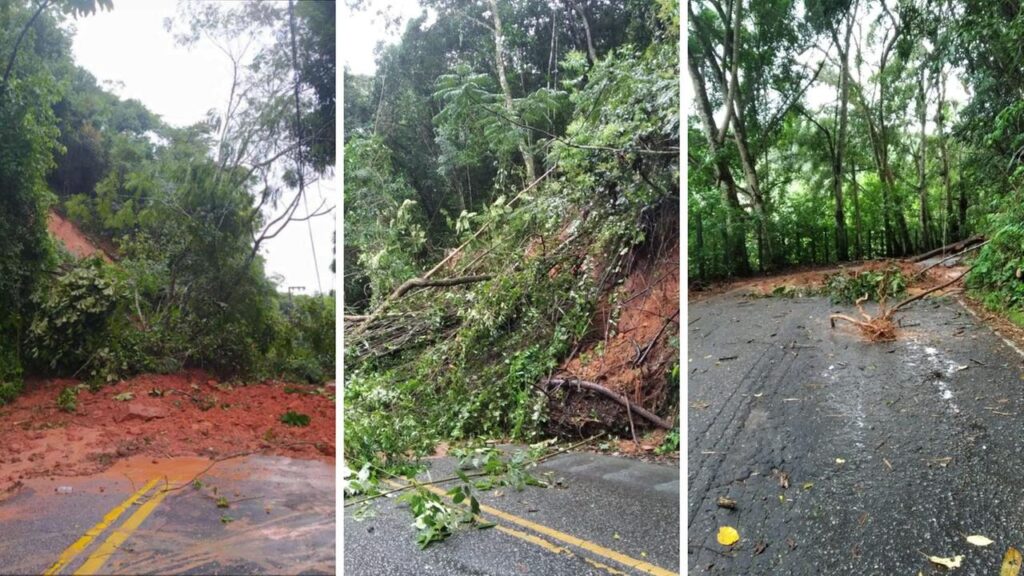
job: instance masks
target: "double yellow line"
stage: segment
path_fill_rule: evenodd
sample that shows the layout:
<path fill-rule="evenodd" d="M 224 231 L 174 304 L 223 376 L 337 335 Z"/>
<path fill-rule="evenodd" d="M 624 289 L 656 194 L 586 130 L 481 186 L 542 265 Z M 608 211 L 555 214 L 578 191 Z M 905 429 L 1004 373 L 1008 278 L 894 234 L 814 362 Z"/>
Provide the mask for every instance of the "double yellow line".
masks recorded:
<path fill-rule="evenodd" d="M 678 574 L 645 561 L 637 559 L 587 540 L 554 529 L 486 505 L 480 504 L 480 511 L 496 518 L 528 529 L 559 542 L 579 548 L 604 560 L 610 560 L 639 572 L 652 576 L 678 576 Z M 531 534 L 509 528 L 498 524 L 495 529 L 558 554 L 573 556 L 575 555 L 563 547 Z M 582 556 L 584 561 L 613 575 L 620 575 L 624 573 L 598 561 Z M 440 496 L 447 498 L 447 492 L 434 486 L 422 486 L 426 489 Z M 403 486 L 396 482 L 386 481 L 395 488 Z"/>
<path fill-rule="evenodd" d="M 104 541 L 99 545 L 74 574 L 87 576 L 97 574 L 107 560 L 117 549 L 143 522 L 169 493 L 169 487 L 165 486 L 156 490 L 152 496 L 143 504 L 118 528 Z M 54 575 L 66 567 L 125 512 L 141 498 L 157 485 L 159 478 L 154 478 L 105 515 L 102 520 L 91 528 L 87 532 L 64 551 L 58 559 L 43 575 L 47 576 Z"/>

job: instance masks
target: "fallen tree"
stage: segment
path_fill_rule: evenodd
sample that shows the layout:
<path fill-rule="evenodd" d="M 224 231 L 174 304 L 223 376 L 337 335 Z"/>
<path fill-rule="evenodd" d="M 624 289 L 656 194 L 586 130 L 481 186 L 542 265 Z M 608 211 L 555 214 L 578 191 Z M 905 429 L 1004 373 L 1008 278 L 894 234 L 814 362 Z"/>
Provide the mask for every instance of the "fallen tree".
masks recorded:
<path fill-rule="evenodd" d="M 879 313 L 874 317 L 863 310 L 862 303 L 867 299 L 867 295 L 858 299 L 855 304 L 864 320 L 859 320 L 848 315 L 842 314 L 833 314 L 829 316 L 831 328 L 835 329 L 837 320 L 843 320 L 854 324 L 869 341 L 876 342 L 896 340 L 897 332 L 897 326 L 893 319 L 893 315 L 902 308 L 931 294 L 947 287 L 959 281 L 974 268 L 970 267 L 954 278 L 940 285 L 934 287 L 914 296 L 907 298 L 891 308 L 887 308 L 883 299 L 880 303 Z"/>
<path fill-rule="evenodd" d="M 574 386 L 578 391 L 584 389 L 595 392 L 615 401 L 631 412 L 639 415 L 659 428 L 672 429 L 672 424 L 625 397 L 599 384 L 569 377 L 571 378 L 549 378 L 542 381 L 541 385 L 546 393 L 561 386 Z"/>

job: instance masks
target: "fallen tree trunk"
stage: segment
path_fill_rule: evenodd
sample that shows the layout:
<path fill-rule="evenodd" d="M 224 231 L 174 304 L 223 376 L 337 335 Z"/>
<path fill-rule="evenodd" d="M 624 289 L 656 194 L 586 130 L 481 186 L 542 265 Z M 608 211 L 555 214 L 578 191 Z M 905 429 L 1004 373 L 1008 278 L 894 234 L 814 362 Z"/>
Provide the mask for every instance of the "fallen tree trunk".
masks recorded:
<path fill-rule="evenodd" d="M 985 241 L 984 237 L 980 236 L 973 236 L 973 237 L 954 243 L 943 246 L 915 257 L 910 261 L 917 263 L 937 255 L 943 254 L 954 251 L 959 252 L 972 245 Z"/>
<path fill-rule="evenodd" d="M 541 381 L 545 388 L 555 387 L 564 385 L 575 386 L 577 390 L 586 389 L 600 394 L 613 400 L 624 407 L 631 412 L 639 415 L 658 427 L 669 430 L 674 428 L 670 423 L 621 395 L 599 384 L 572 378 L 551 378 Z"/>
<path fill-rule="evenodd" d="M 941 259 L 917 272 L 911 279 L 912 280 L 924 275 L 925 272 L 949 260 L 963 255 L 967 253 L 981 248 L 989 243 L 987 239 L 986 241 L 974 245 Z"/>

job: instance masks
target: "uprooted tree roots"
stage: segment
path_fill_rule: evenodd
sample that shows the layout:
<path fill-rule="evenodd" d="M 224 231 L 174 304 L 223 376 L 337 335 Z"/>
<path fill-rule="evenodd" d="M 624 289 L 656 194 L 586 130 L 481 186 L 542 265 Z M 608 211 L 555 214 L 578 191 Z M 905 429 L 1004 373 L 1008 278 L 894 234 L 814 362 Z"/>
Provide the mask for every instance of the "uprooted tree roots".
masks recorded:
<path fill-rule="evenodd" d="M 869 297 L 866 293 L 854 303 L 864 320 L 859 320 L 848 315 L 842 314 L 831 314 L 830 319 L 831 328 L 835 328 L 837 320 L 844 320 L 853 324 L 859 329 L 864 338 L 871 342 L 877 342 L 892 341 L 896 339 L 897 325 L 892 319 L 892 315 L 897 308 L 886 308 L 884 297 L 880 303 L 880 314 L 874 317 L 865 312 L 861 304 Z"/>
<path fill-rule="evenodd" d="M 891 308 L 886 308 L 884 296 L 879 303 L 879 311 L 876 316 L 872 316 L 863 309 L 862 304 L 868 297 L 867 293 L 854 303 L 864 320 L 859 320 L 845 314 L 832 314 L 829 318 L 831 327 L 835 329 L 837 320 L 844 320 L 851 323 L 857 327 L 866 340 L 873 342 L 883 342 L 896 340 L 897 334 L 897 324 L 893 319 L 894 314 L 900 309 L 915 301 L 919 300 L 932 293 L 952 285 L 964 277 L 972 269 L 970 267 L 950 281 L 925 291 L 917 295 L 906 299 Z"/>

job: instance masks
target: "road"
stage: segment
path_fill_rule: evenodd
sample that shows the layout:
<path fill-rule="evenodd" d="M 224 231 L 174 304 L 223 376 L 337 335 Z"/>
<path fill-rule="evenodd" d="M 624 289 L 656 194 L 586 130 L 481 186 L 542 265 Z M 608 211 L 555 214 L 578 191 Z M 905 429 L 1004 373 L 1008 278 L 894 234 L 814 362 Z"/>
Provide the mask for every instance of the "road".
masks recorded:
<path fill-rule="evenodd" d="M 946 570 L 932 565 L 924 556 L 965 557 L 958 574 L 997 574 L 1006 547 L 1024 548 L 1024 431 L 1021 356 L 951 297 L 916 302 L 900 313 L 904 327 L 897 342 L 866 344 L 850 328 L 829 329 L 828 314 L 852 311 L 822 298 L 750 298 L 736 291 L 689 306 L 688 509 L 688 567 L 693 574 L 938 574 Z M 715 539 L 720 526 L 736 527 L 742 539 L 729 549 Z M 996 541 L 987 548 L 973 547 L 964 539 L 977 533 Z M 717 506 L 719 496 L 736 501 L 736 510 Z"/>
<path fill-rule="evenodd" d="M 32 479 L 0 506 L 0 572 L 19 574 L 333 574 L 337 569 L 334 555 L 335 531 L 334 466 L 325 463 L 277 457 L 249 456 L 220 462 L 200 476 L 200 485 L 184 484 L 210 466 L 211 461 L 194 457 L 159 460 L 136 458 L 118 462 L 98 476 Z M 180 490 L 164 491 L 165 486 L 183 486 Z"/>
<path fill-rule="evenodd" d="M 520 493 L 507 487 L 479 494 L 484 519 L 498 524 L 494 529 L 459 531 L 444 542 L 433 544 L 421 552 L 416 545 L 412 518 L 405 506 L 392 500 L 378 501 L 376 517 L 356 522 L 352 507 L 345 509 L 344 563 L 346 576 L 406 575 L 573 576 L 619 574 L 666 576 L 679 572 L 679 474 L 677 466 L 648 464 L 629 459 L 585 453 L 569 453 L 552 458 L 530 472 L 541 479 L 545 473 L 555 486 L 544 488 L 529 487 Z M 443 478 L 451 475 L 455 462 L 452 458 L 431 459 L 429 473 L 422 477 Z"/>

